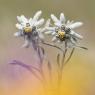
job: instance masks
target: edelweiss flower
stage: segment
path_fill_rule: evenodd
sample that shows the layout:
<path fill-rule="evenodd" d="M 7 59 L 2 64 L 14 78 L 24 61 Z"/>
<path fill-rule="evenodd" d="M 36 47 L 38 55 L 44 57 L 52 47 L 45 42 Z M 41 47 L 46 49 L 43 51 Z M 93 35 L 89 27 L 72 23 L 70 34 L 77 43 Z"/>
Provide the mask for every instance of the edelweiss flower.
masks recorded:
<path fill-rule="evenodd" d="M 44 22 L 44 19 L 43 18 L 39 20 L 38 20 L 42 13 L 43 12 L 39 11 L 33 16 L 35 17 L 28 19 L 23 15 L 19 16 L 17 16 L 17 19 L 19 23 L 16 24 L 17 29 L 19 29 L 19 31 L 14 34 L 14 36 L 19 37 L 19 36 L 24 37 L 25 41 L 25 45 L 24 43 L 23 47 L 29 47 L 30 43 L 32 42 L 33 45 L 35 41 L 36 43 L 39 39 L 40 40 L 42 41 L 44 37 L 43 36 L 41 30 L 41 28 L 40 28 Z"/>
<path fill-rule="evenodd" d="M 72 22 L 68 21 L 66 23 L 66 20 L 63 13 L 60 14 L 60 19 L 58 19 L 55 15 L 51 14 L 51 19 L 53 20 L 54 24 L 54 26 L 49 27 L 51 26 L 47 27 L 48 32 L 47 30 L 45 33 L 45 34 L 49 34 L 53 36 L 52 41 L 55 42 L 62 42 L 60 43 L 64 42 L 67 42 L 67 46 L 69 47 L 73 46 L 77 46 L 76 45 L 78 39 L 82 39 L 83 37 L 75 32 L 74 32 L 73 28 L 74 29 L 81 26 L 83 23 L 81 22 L 76 22 L 70 21 Z"/>

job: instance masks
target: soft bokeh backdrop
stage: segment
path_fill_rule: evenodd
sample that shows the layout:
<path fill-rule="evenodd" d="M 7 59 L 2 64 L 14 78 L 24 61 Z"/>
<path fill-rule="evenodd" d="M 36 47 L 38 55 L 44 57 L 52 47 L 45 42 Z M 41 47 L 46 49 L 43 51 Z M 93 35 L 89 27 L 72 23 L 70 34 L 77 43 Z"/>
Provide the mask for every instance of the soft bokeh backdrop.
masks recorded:
<path fill-rule="evenodd" d="M 60 12 L 64 12 L 67 19 L 78 21 L 82 21 L 84 23 L 83 27 L 80 28 L 76 30 L 79 33 L 84 36 L 84 39 L 80 42 L 82 46 L 88 47 L 88 51 L 77 49 L 76 50 L 72 58 L 67 66 L 65 67 L 64 72 L 64 81 L 63 86 L 64 84 L 63 91 L 64 95 L 95 95 L 95 89 L 94 91 L 95 85 L 95 36 L 95 0 L 0 0 L 0 95 L 38 95 L 34 89 L 38 90 L 39 86 L 34 87 L 32 86 L 37 85 L 32 82 L 30 77 L 26 78 L 22 76 L 25 74 L 25 70 L 18 68 L 13 68 L 9 66 L 5 66 L 13 59 L 17 59 L 22 61 L 26 63 L 31 63 L 31 60 L 36 60 L 35 56 L 33 55 L 33 51 L 30 49 L 23 49 L 19 47 L 23 44 L 23 39 L 17 39 L 12 35 L 18 30 L 14 27 L 17 22 L 16 17 L 18 15 L 24 14 L 27 18 L 32 17 L 35 12 L 39 10 L 43 10 L 43 17 L 47 19 L 51 15 L 49 14 L 53 13 L 58 16 Z M 11 70 L 8 68 L 11 68 L 16 71 L 13 75 Z M 48 52 L 54 52 L 54 50 L 52 49 L 47 49 Z M 53 53 L 48 56 L 54 58 L 55 53 L 54 55 Z M 13 80 L 16 74 L 17 79 Z M 54 63 L 52 59 L 51 61 Z"/>

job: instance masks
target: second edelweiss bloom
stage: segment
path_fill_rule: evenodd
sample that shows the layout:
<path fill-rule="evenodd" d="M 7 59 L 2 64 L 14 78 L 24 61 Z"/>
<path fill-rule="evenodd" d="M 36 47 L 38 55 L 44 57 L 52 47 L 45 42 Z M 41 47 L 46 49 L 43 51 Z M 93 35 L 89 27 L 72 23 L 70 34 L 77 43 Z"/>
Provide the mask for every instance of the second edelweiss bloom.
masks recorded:
<path fill-rule="evenodd" d="M 60 43 L 64 42 L 67 42 L 67 46 L 69 47 L 76 46 L 76 44 L 78 40 L 78 39 L 82 39 L 83 37 L 75 32 L 74 32 L 73 28 L 74 29 L 81 26 L 83 23 L 81 22 L 76 22 L 70 21 L 72 22 L 68 21 L 66 23 L 66 21 L 65 17 L 63 13 L 60 14 L 60 19 L 58 19 L 55 15 L 51 14 L 51 19 L 52 19 L 54 23 L 55 24 L 49 27 L 47 27 L 47 30 L 49 31 L 45 32 L 45 34 L 49 34 L 53 36 L 52 41 L 55 42 L 62 42 Z"/>
<path fill-rule="evenodd" d="M 35 44 L 33 43 L 37 42 L 39 39 L 40 41 L 44 39 L 42 38 L 44 38 L 42 34 L 40 26 L 41 28 L 42 24 L 43 26 L 44 20 L 43 18 L 39 20 L 40 15 L 41 17 L 42 11 L 38 11 L 34 16 L 33 18 L 27 19 L 24 15 L 18 16 L 17 15 L 17 19 L 19 23 L 16 24 L 16 27 L 20 30 L 13 35 L 17 37 L 20 36 L 24 37 L 25 41 L 25 45 L 24 43 L 23 47 L 29 47 L 30 43 Z"/>

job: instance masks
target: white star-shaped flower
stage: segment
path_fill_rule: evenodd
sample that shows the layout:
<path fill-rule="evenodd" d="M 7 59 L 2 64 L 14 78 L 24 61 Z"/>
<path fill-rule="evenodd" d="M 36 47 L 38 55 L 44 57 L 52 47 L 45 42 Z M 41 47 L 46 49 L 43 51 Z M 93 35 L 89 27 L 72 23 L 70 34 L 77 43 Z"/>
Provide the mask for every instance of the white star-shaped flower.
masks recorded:
<path fill-rule="evenodd" d="M 19 23 L 16 24 L 17 29 L 18 29 L 20 30 L 13 35 L 17 37 L 18 37 L 22 36 L 20 37 L 24 37 L 25 41 L 25 45 L 24 43 L 23 47 L 29 47 L 30 43 L 35 41 L 35 42 L 40 39 L 41 40 L 43 40 L 44 36 L 43 36 L 42 32 L 41 28 L 42 30 L 41 26 L 43 25 L 44 21 L 44 19 L 42 18 L 39 20 L 40 15 L 41 17 L 42 11 L 38 11 L 34 16 L 33 18 L 27 19 L 24 15 L 18 16 L 17 15 L 17 19 Z"/>
<path fill-rule="evenodd" d="M 68 21 L 66 23 L 66 21 L 65 17 L 63 13 L 60 14 L 60 19 L 59 19 L 53 14 L 51 14 L 51 19 L 53 20 L 54 24 L 51 26 L 47 27 L 48 32 L 47 30 L 45 33 L 45 34 L 49 34 L 53 36 L 52 41 L 55 42 L 62 42 L 60 43 L 67 41 L 67 43 L 68 47 L 75 46 L 77 42 L 78 39 L 82 39 L 83 37 L 74 31 L 73 29 L 77 28 L 81 26 L 82 26 L 83 23 L 81 22 L 76 22 L 70 21 L 72 22 Z"/>

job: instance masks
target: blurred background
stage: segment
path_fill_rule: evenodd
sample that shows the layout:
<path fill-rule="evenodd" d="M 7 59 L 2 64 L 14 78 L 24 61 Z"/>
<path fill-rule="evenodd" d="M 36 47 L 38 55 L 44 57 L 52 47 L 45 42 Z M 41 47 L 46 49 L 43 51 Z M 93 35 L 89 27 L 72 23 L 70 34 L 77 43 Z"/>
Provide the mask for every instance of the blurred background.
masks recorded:
<path fill-rule="evenodd" d="M 80 41 L 80 45 L 84 46 L 88 48 L 88 51 L 77 49 L 76 50 L 72 58 L 67 66 L 65 67 L 64 72 L 64 95 L 95 95 L 95 41 L 95 0 L 0 0 L 0 95 L 11 95 L 12 92 L 12 95 L 33 95 L 33 91 L 33 90 L 30 85 L 25 85 L 28 84 L 28 83 L 23 80 L 29 80 L 28 79 L 23 77 L 23 75 L 25 72 L 25 70 L 21 70 L 20 68 L 16 69 L 6 65 L 12 60 L 17 59 L 30 64 L 32 59 L 32 63 L 36 59 L 34 55 L 32 55 L 33 52 L 31 48 L 27 49 L 23 49 L 19 47 L 24 43 L 23 39 L 15 38 L 13 35 L 17 30 L 15 26 L 17 22 L 16 16 L 19 15 L 24 14 L 27 18 L 32 17 L 35 13 L 36 11 L 41 10 L 43 11 L 42 17 L 46 18 L 47 20 L 49 16 L 50 18 L 50 14 L 53 13 L 58 17 L 61 12 L 64 12 L 65 15 L 67 20 L 81 21 L 85 24 L 80 28 L 75 31 L 84 36 L 84 40 Z M 51 57 L 53 58 L 55 54 L 54 55 L 55 50 L 51 49 L 47 49 L 47 51 L 51 53 L 51 50 L 53 53 L 49 55 L 50 59 Z M 17 86 L 18 80 L 23 86 L 22 86 L 18 84 Z M 15 76 L 16 78 L 17 76 L 17 80 L 13 81 Z M 26 92 L 22 93 L 24 88 L 25 90 L 26 88 Z M 52 58 L 50 60 L 53 62 Z M 13 75 L 12 72 L 15 71 Z M 12 71 L 9 69 L 12 68 Z M 13 85 L 17 84 L 16 85 L 16 86 Z M 23 83 L 22 80 L 24 81 Z M 31 93 L 32 93 L 32 94 L 28 94 Z"/>

